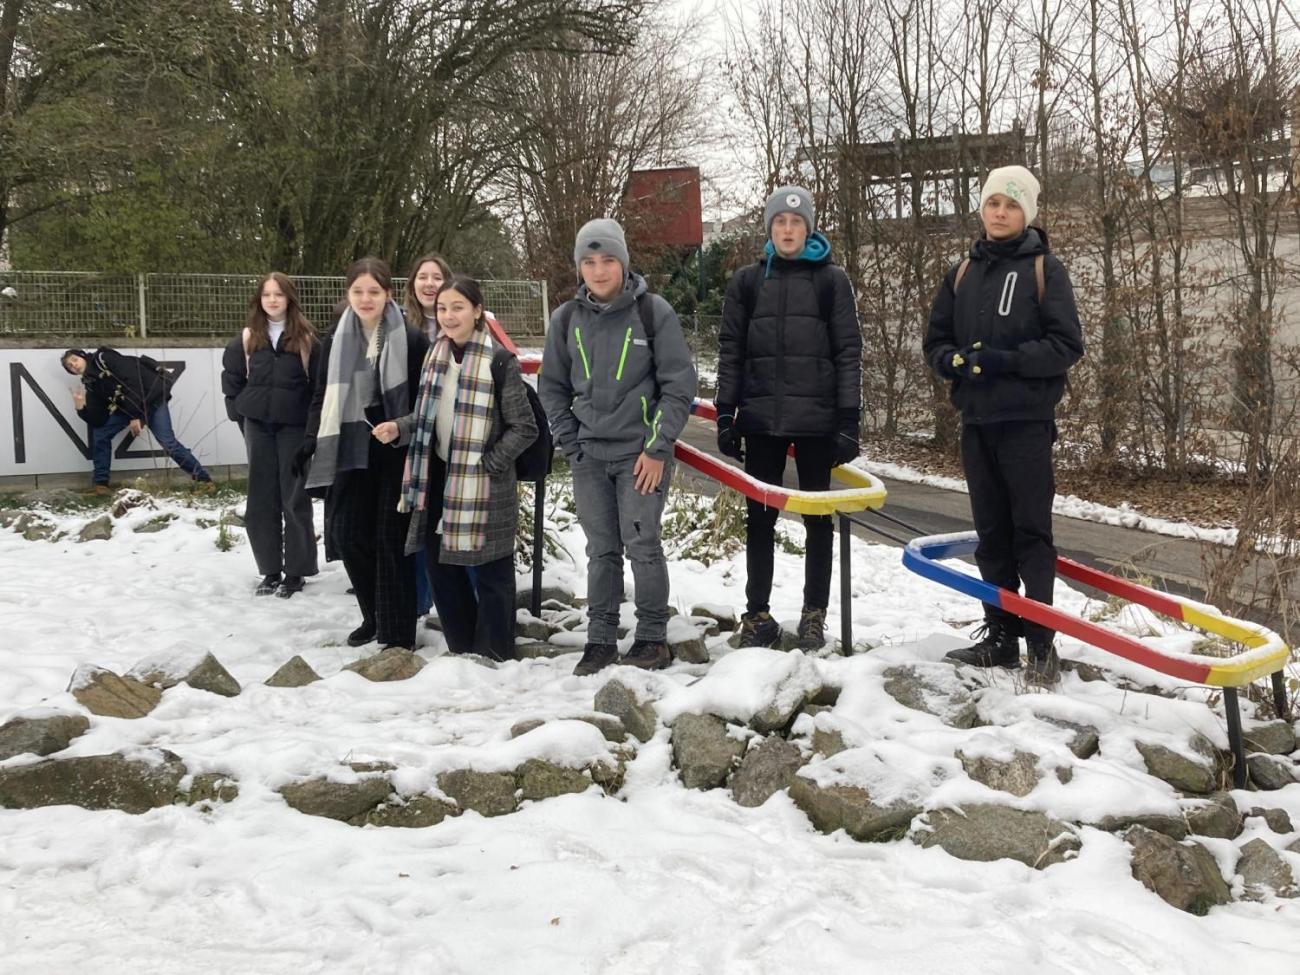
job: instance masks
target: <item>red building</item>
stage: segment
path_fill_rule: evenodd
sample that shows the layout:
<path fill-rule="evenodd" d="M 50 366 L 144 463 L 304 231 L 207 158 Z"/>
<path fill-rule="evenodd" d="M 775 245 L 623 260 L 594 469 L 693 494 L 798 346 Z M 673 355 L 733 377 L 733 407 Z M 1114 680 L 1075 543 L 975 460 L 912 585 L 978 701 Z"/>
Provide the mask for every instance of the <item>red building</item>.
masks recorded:
<path fill-rule="evenodd" d="M 680 253 L 696 250 L 703 244 L 703 233 L 700 171 L 696 166 L 633 171 L 625 189 L 622 208 L 625 224 L 635 250 L 668 250 Z"/>

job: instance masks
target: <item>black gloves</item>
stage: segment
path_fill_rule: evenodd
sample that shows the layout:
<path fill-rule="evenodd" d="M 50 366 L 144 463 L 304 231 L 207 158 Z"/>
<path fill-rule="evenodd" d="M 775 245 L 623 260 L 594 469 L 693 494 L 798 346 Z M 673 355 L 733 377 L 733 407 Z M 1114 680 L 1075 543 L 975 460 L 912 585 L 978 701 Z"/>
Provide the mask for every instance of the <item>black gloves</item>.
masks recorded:
<path fill-rule="evenodd" d="M 979 379 L 992 377 L 1014 371 L 1016 353 L 1006 350 L 991 348 L 983 348 L 981 343 L 976 343 L 966 357 L 968 362 L 970 379 Z"/>
<path fill-rule="evenodd" d="M 727 405 L 718 405 L 717 428 L 717 443 L 719 451 L 724 455 L 743 462 L 744 456 L 740 436 L 735 428 L 735 415 L 736 407 Z"/>
<path fill-rule="evenodd" d="M 316 440 L 314 436 L 307 435 L 297 451 L 290 467 L 291 473 L 296 477 L 302 477 L 307 471 L 316 448 Z"/>
<path fill-rule="evenodd" d="M 850 462 L 859 456 L 860 450 L 860 415 L 858 410 L 850 409 L 840 409 L 838 413 L 838 425 L 835 440 L 834 462 L 837 466 Z"/>

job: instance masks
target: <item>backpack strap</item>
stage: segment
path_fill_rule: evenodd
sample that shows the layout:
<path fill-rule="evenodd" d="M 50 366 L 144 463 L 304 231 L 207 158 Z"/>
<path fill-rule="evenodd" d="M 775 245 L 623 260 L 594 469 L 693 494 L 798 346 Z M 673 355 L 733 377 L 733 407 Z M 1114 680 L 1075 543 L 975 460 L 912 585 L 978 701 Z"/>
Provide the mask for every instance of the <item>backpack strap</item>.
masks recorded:
<path fill-rule="evenodd" d="M 1040 253 L 1036 255 L 1034 264 L 1037 289 L 1038 302 L 1041 305 L 1045 297 L 1046 288 L 1045 281 L 1045 255 Z"/>
<path fill-rule="evenodd" d="M 652 356 L 655 335 L 654 312 L 653 305 L 650 300 L 651 294 L 649 291 L 637 296 L 635 300 L 639 316 L 648 341 Z"/>
<path fill-rule="evenodd" d="M 971 258 L 967 257 L 960 262 L 957 269 L 953 284 L 953 290 L 955 294 L 961 283 L 969 267 Z"/>

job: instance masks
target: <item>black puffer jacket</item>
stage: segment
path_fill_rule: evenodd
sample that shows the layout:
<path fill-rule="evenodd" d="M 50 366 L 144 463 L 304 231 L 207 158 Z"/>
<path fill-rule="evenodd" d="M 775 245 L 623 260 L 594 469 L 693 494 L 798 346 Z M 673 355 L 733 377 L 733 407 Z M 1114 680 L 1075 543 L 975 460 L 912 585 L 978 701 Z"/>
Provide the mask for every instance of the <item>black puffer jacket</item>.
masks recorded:
<path fill-rule="evenodd" d="M 738 407 L 736 424 L 741 433 L 782 436 L 834 436 L 843 413 L 860 411 L 862 338 L 851 284 L 843 270 L 831 263 L 828 245 L 820 258 L 787 260 L 777 256 L 760 261 L 735 272 L 727 286 L 720 337 L 717 403 Z M 827 289 L 829 314 L 824 317 L 818 289 Z"/>
<path fill-rule="evenodd" d="M 149 411 L 159 403 L 170 399 L 170 381 L 157 362 L 148 356 L 129 356 L 107 347 L 102 347 L 87 355 L 82 381 L 86 391 L 86 404 L 77 414 L 92 427 L 103 426 L 113 413 L 120 413 L 131 419 L 147 420 Z"/>
<path fill-rule="evenodd" d="M 1068 272 L 1050 251 L 1045 231 L 1031 227 L 1017 239 L 1001 243 L 981 238 L 971 246 L 968 266 L 957 292 L 953 289 L 959 263 L 946 273 L 933 305 L 922 349 L 929 365 L 940 376 L 951 381 L 951 402 L 961 411 L 964 423 L 974 424 L 1021 420 L 1051 420 L 1064 391 L 1067 370 L 1085 354 L 1080 323 Z M 985 348 L 1011 352 L 1006 372 L 976 378 L 953 371 L 952 357 L 978 342 Z M 1034 261 L 1043 254 L 1045 289 L 1040 302 Z"/>
<path fill-rule="evenodd" d="M 229 418 L 237 422 L 245 418 L 272 424 L 290 426 L 305 426 L 312 398 L 313 386 L 319 369 L 321 345 L 315 341 L 305 369 L 299 352 L 284 350 L 286 338 L 282 334 L 276 349 L 267 345 L 253 352 L 246 361 L 241 333 L 228 344 L 223 355 L 222 387 Z"/>

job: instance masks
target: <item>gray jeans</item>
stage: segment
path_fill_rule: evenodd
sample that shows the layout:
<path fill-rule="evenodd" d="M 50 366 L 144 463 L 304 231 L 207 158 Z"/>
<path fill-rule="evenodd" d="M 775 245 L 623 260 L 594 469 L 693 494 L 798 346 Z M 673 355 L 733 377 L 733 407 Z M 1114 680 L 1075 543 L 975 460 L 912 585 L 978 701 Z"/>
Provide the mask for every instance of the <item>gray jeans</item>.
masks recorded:
<path fill-rule="evenodd" d="M 658 490 L 646 496 L 636 492 L 633 472 L 636 456 L 612 462 L 586 456 L 581 459 L 570 458 L 578 519 L 587 537 L 588 575 L 588 643 L 616 643 L 623 588 L 624 551 L 632 565 L 637 623 L 635 640 L 665 642 L 667 629 L 669 584 L 666 560 L 660 540 L 660 521 L 674 466 L 674 460 L 667 460 Z"/>

